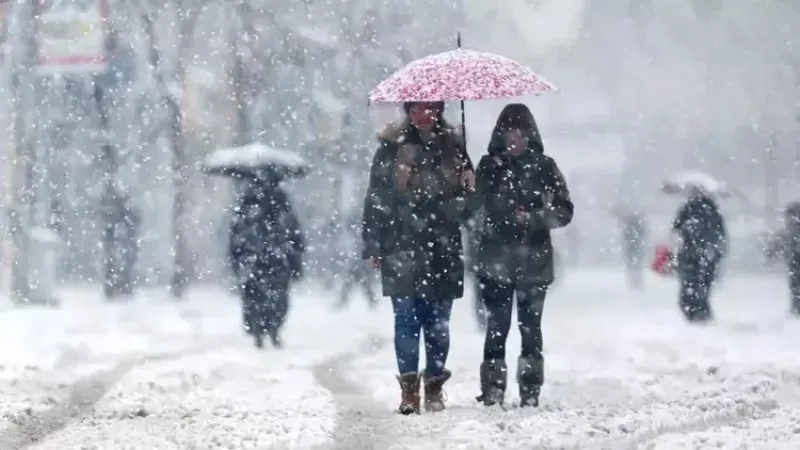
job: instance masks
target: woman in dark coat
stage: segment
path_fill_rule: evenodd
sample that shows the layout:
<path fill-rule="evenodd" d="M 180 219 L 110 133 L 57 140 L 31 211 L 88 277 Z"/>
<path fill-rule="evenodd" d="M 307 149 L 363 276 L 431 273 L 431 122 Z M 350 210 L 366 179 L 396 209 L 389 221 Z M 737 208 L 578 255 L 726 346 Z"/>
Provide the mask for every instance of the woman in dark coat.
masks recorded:
<path fill-rule="evenodd" d="M 673 222 L 672 230 L 680 236 L 680 247 L 677 253 L 677 270 L 680 281 L 679 301 L 681 310 L 689 322 L 705 322 L 713 318 L 709 300 L 711 289 L 717 278 L 720 265 L 727 251 L 727 233 L 724 219 L 716 202 L 710 194 L 700 189 L 695 189 L 691 194 L 689 200 L 682 206 Z"/>
<path fill-rule="evenodd" d="M 232 268 L 239 285 L 239 290 L 243 303 L 243 316 L 245 328 L 253 337 L 257 348 L 263 347 L 263 338 L 267 335 L 276 348 L 282 347 L 280 332 L 288 313 L 289 303 L 289 290 L 291 282 L 301 276 L 304 247 L 304 238 L 287 194 L 278 184 L 278 179 L 271 177 L 264 177 L 247 181 L 232 219 L 229 249 Z"/>
<path fill-rule="evenodd" d="M 442 117 L 444 103 L 430 103 L 406 103 L 404 107 L 407 117 L 401 123 L 389 125 L 379 136 L 380 144 L 372 163 L 369 186 L 365 202 L 362 233 L 364 244 L 363 256 L 369 264 L 381 271 L 383 294 L 391 298 L 395 320 L 395 346 L 401 392 L 400 413 L 405 414 L 418 413 L 420 408 L 420 384 L 424 382 L 425 408 L 428 412 L 444 410 L 442 387 L 452 374 L 445 366 L 449 350 L 449 321 L 453 300 L 463 296 L 464 270 L 461 225 L 466 215 L 468 191 L 475 182 L 461 136 Z M 426 368 L 420 373 L 419 367 L 420 335 L 424 335 L 426 354 Z"/>
<path fill-rule="evenodd" d="M 565 180 L 554 160 L 544 154 L 542 140 L 533 115 L 524 104 L 509 104 L 501 113 L 494 128 L 487 155 L 481 159 L 477 172 L 477 191 L 486 215 L 482 231 L 479 258 L 483 301 L 488 312 L 488 318 L 483 361 L 480 368 L 481 394 L 477 399 L 488 406 L 503 402 L 507 382 L 506 343 L 511 324 L 513 297 L 517 296 L 517 310 L 522 346 L 518 362 L 517 378 L 522 406 L 538 406 L 539 393 L 544 380 L 541 321 L 546 292 L 554 280 L 554 261 L 550 230 L 568 225 L 573 218 L 573 206 Z"/>

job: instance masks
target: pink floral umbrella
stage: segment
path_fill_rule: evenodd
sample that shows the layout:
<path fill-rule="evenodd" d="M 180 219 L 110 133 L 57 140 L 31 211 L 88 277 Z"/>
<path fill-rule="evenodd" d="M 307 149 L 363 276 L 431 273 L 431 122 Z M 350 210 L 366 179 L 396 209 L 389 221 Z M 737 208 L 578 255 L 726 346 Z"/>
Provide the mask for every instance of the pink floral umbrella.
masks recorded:
<path fill-rule="evenodd" d="M 469 50 L 461 48 L 461 36 L 459 32 L 457 41 L 458 49 L 433 55 L 411 62 L 375 87 L 369 94 L 369 101 L 374 102 L 389 102 L 393 103 L 445 101 L 460 101 L 462 135 L 466 142 L 466 131 L 465 100 L 482 100 L 536 95 L 557 90 L 555 86 L 526 67 L 508 58 L 491 53 Z"/>
<path fill-rule="evenodd" d="M 370 101 L 379 102 L 439 101 L 478 100 L 505 98 L 535 95 L 558 90 L 555 86 L 526 67 L 508 58 L 495 54 L 459 48 L 455 50 L 429 56 L 412 62 L 376 86 L 369 94 Z"/>

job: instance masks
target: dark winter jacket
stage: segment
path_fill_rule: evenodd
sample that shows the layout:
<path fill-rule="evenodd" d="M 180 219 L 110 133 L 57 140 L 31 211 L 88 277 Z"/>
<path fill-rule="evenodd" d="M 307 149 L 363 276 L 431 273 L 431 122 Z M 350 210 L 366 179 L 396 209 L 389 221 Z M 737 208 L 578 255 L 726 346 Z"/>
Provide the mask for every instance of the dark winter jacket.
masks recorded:
<path fill-rule="evenodd" d="M 380 259 L 383 293 L 387 296 L 414 296 L 438 299 L 454 299 L 462 296 L 464 271 L 461 224 L 467 213 L 467 193 L 460 184 L 461 173 L 469 165 L 462 139 L 455 129 L 445 126 L 440 127 L 433 140 L 426 145 L 416 130 L 408 121 L 386 127 L 379 137 L 379 145 L 371 166 L 369 186 L 364 205 L 362 236 L 364 242 L 363 257 Z M 400 185 L 398 176 L 403 164 L 413 168 L 408 186 L 404 188 Z"/>
<path fill-rule="evenodd" d="M 255 187 L 245 192 L 241 198 L 232 218 L 229 248 L 229 255 L 234 273 L 238 279 L 243 280 L 248 277 L 255 277 L 261 281 L 268 283 L 273 280 L 285 281 L 294 278 L 299 278 L 302 273 L 302 260 L 305 249 L 305 240 L 297 218 L 292 208 L 287 193 L 277 186 L 269 186 L 262 188 Z"/>
<path fill-rule="evenodd" d="M 479 259 L 481 275 L 502 281 L 548 285 L 554 281 L 554 260 L 550 230 L 568 225 L 572 220 L 574 208 L 565 180 L 555 161 L 542 153 L 541 140 L 537 139 L 530 142 L 530 148 L 518 156 L 513 156 L 498 147 L 490 147 L 489 154 L 481 159 L 477 172 L 478 194 L 485 212 L 484 222 L 481 230 Z M 518 208 L 522 208 L 526 214 L 526 222 L 519 224 L 516 217 Z"/>
<path fill-rule="evenodd" d="M 701 194 L 695 194 L 681 207 L 673 223 L 673 228 L 679 235 L 681 239 L 681 247 L 677 254 L 679 266 L 685 264 L 691 265 L 697 263 L 716 264 L 723 258 L 727 251 L 727 234 L 725 222 L 716 203 L 711 197 Z"/>

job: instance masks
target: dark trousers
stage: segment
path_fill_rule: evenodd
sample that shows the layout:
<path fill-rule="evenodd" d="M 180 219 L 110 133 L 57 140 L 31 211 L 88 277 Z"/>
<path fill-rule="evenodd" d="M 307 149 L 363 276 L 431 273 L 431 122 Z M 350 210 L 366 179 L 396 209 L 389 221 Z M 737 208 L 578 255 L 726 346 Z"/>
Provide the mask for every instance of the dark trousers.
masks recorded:
<path fill-rule="evenodd" d="M 716 280 L 720 259 L 712 258 L 695 258 L 687 259 L 679 257 L 679 268 L 680 286 L 679 301 L 681 310 L 689 322 L 705 321 L 712 318 L 712 310 L 710 304 L 710 292 Z"/>
<path fill-rule="evenodd" d="M 488 315 L 483 299 L 481 289 L 482 284 L 480 278 L 477 274 L 472 274 L 464 280 L 469 280 L 472 284 L 473 288 L 472 292 L 473 312 L 478 328 L 482 331 L 486 330 L 487 317 Z"/>
<path fill-rule="evenodd" d="M 636 247 L 625 248 L 624 258 L 625 256 L 625 264 L 626 276 L 629 287 L 636 289 L 640 289 L 643 285 L 644 268 L 643 265 L 644 260 L 643 249 Z"/>
<path fill-rule="evenodd" d="M 426 372 L 429 376 L 434 377 L 443 375 L 450 347 L 450 330 L 449 325 L 452 306 L 452 299 L 428 299 L 416 297 L 393 297 L 392 301 L 395 327 L 394 336 L 396 358 L 400 374 L 419 372 L 419 351 L 421 335 L 424 335 L 424 339 L 426 354 Z"/>
<path fill-rule="evenodd" d="M 542 359 L 543 341 L 541 325 L 544 302 L 548 287 L 540 285 L 509 283 L 500 283 L 495 280 L 487 278 L 481 278 L 481 291 L 484 304 L 488 314 L 487 327 L 484 348 L 484 360 L 505 359 L 506 355 L 506 344 L 511 325 L 513 298 L 516 293 L 517 299 L 517 311 L 518 323 L 522 344 L 520 356 L 524 358 Z"/>
<path fill-rule="evenodd" d="M 251 279 L 247 281 L 241 290 L 243 305 L 243 315 L 244 325 L 248 333 L 254 336 L 276 335 L 285 323 L 289 307 L 289 280 L 274 280 L 268 281 Z"/>

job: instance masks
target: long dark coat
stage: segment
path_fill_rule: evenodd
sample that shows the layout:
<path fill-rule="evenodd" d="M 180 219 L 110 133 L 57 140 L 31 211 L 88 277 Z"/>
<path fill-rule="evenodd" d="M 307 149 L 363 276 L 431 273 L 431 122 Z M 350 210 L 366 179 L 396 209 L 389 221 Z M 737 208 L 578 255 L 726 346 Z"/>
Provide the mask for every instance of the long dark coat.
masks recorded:
<path fill-rule="evenodd" d="M 574 208 L 565 180 L 555 161 L 543 153 L 542 145 L 537 132 L 528 149 L 518 156 L 512 156 L 499 147 L 499 142 L 495 141 L 490 145 L 489 154 L 481 159 L 477 172 L 478 194 L 485 211 L 484 223 L 481 229 L 479 260 L 479 274 L 502 283 L 549 285 L 555 280 L 554 256 L 550 230 L 568 225 L 572 220 Z M 516 221 L 516 211 L 521 207 L 526 213 L 526 220 L 522 225 Z"/>
<path fill-rule="evenodd" d="M 369 186 L 364 205 L 362 237 L 364 242 L 363 257 L 380 259 L 383 294 L 390 297 L 409 296 L 438 299 L 453 299 L 463 297 L 464 268 L 462 238 L 460 226 L 467 214 L 468 197 L 460 182 L 461 172 L 469 166 L 462 139 L 454 129 L 442 125 L 431 142 L 424 143 L 416 129 L 407 121 L 387 127 L 379 136 L 380 143 L 371 166 Z M 408 164 L 413 170 L 409 187 L 404 190 L 399 186 L 397 176 L 399 164 Z"/>
<path fill-rule="evenodd" d="M 708 269 L 714 272 L 727 251 L 727 232 L 724 219 L 721 214 L 718 206 L 712 198 L 706 195 L 696 194 L 691 197 L 680 209 L 673 223 L 673 228 L 679 235 L 681 239 L 681 246 L 677 255 L 679 271 L 684 272 L 696 272 Z"/>
<path fill-rule="evenodd" d="M 246 192 L 240 199 L 232 219 L 229 246 L 229 255 L 234 273 L 240 281 L 253 277 L 265 284 L 287 285 L 291 279 L 299 277 L 302 270 L 302 259 L 305 248 L 305 241 L 298 220 L 285 191 L 276 186 L 267 186 L 263 188 L 256 187 Z"/>

